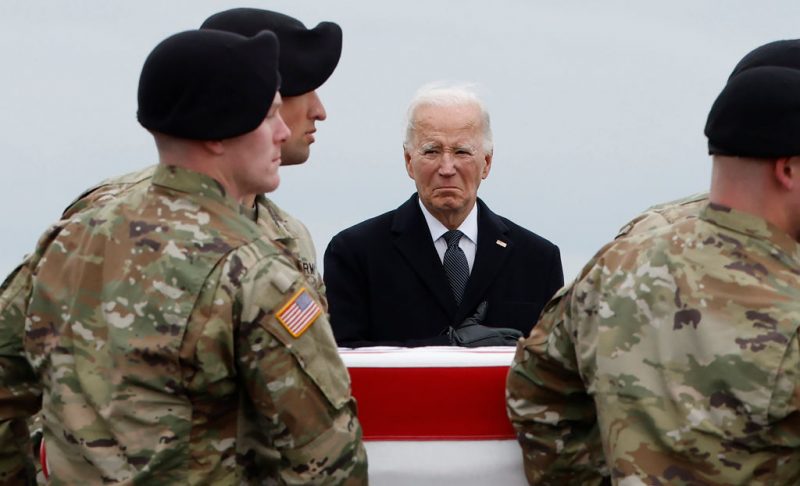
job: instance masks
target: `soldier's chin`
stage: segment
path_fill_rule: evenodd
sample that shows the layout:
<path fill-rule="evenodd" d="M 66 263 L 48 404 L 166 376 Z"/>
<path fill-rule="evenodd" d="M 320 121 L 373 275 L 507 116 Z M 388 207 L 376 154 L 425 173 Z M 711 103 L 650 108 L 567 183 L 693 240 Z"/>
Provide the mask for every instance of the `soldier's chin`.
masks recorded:
<path fill-rule="evenodd" d="M 296 141 L 290 144 L 288 143 L 282 146 L 282 165 L 284 166 L 301 164 L 306 162 L 310 155 L 310 146 L 306 143 Z"/>

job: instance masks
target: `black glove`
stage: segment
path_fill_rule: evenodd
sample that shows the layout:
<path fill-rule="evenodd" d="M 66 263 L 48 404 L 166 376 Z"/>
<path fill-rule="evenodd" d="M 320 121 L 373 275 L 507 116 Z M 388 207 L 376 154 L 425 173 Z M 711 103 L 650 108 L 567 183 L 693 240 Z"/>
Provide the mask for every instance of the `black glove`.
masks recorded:
<path fill-rule="evenodd" d="M 450 327 L 447 332 L 451 345 L 467 347 L 496 346 L 514 346 L 522 334 L 519 330 L 511 328 L 495 328 L 481 325 L 487 314 L 488 304 L 485 300 L 478 306 L 474 315 L 467 318 L 458 326 L 454 328 Z"/>

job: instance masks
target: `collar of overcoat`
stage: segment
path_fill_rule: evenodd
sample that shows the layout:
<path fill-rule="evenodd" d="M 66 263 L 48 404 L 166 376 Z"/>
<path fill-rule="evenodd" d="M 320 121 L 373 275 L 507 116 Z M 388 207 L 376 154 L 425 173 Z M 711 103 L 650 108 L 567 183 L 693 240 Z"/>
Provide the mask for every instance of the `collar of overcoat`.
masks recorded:
<path fill-rule="evenodd" d="M 418 196 L 415 194 L 396 210 L 391 229 L 394 244 L 409 266 L 416 272 L 451 320 L 450 325 L 457 325 L 474 312 L 486 290 L 495 279 L 505 264 L 514 247 L 508 226 L 479 199 L 477 200 L 478 208 L 478 241 L 476 255 L 470 277 L 460 306 L 457 306 L 442 265 L 430 236 L 430 232 L 418 203 Z"/>

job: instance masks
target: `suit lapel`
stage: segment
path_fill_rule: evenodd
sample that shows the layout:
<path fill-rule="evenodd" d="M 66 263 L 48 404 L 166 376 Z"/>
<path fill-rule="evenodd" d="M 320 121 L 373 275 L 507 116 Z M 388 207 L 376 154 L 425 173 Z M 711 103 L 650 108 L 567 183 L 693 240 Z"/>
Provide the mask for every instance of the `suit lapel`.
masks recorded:
<path fill-rule="evenodd" d="M 410 267 L 416 272 L 445 311 L 452 318 L 456 312 L 456 304 L 441 262 L 431 239 L 430 231 L 420 209 L 416 194 L 396 210 L 392 230 L 395 245 Z"/>
<path fill-rule="evenodd" d="M 478 240 L 476 256 L 467 286 L 461 303 L 456 314 L 456 321 L 459 322 L 473 313 L 485 294 L 486 289 L 493 283 L 498 273 L 502 268 L 513 249 L 513 241 L 509 240 L 508 228 L 497 215 L 490 211 L 482 201 L 478 198 Z M 499 241 L 506 244 L 504 245 L 497 243 Z"/>

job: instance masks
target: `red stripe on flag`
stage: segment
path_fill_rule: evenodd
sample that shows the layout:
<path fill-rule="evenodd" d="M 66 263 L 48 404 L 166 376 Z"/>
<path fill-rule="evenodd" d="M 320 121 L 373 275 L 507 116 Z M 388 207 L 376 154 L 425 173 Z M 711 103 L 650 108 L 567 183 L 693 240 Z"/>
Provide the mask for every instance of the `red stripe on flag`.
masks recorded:
<path fill-rule="evenodd" d="M 358 415 L 366 440 L 491 440 L 516 438 L 506 413 L 505 404 L 505 384 L 508 366 L 484 367 L 385 368 L 349 368 L 354 396 L 358 402 Z"/>
<path fill-rule="evenodd" d="M 49 470 L 47 460 L 47 455 L 46 451 L 45 442 L 42 437 L 40 444 L 39 450 L 40 458 L 40 462 L 42 470 L 43 475 L 46 480 L 49 479 Z"/>
<path fill-rule="evenodd" d="M 293 316 L 287 321 L 290 322 L 290 327 L 293 332 L 299 331 L 310 319 L 318 310 L 317 306 L 313 305 L 309 305 L 299 316 Z"/>
<path fill-rule="evenodd" d="M 298 337 L 303 332 L 310 326 L 321 312 L 320 308 L 314 300 L 308 294 L 304 287 L 278 312 L 276 316 L 281 323 L 294 337 Z"/>

